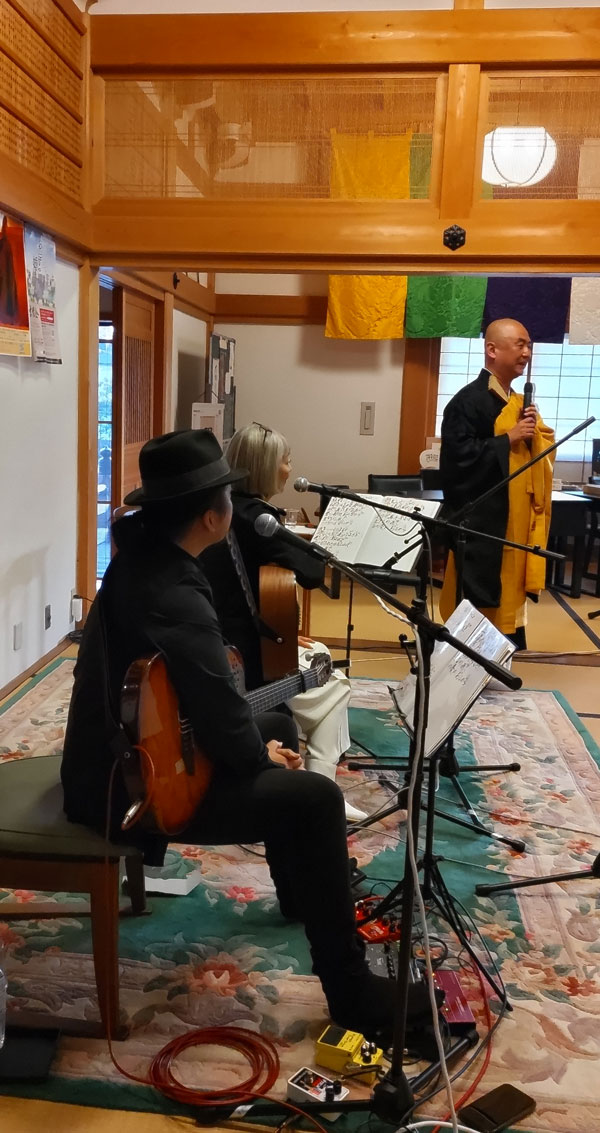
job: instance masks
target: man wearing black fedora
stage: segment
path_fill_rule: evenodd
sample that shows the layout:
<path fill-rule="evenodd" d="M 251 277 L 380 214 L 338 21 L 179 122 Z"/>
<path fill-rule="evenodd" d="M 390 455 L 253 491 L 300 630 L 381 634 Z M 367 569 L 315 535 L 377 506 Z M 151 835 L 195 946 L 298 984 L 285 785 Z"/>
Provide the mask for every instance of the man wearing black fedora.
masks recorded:
<path fill-rule="evenodd" d="M 246 473 L 230 468 L 214 435 L 209 430 L 186 430 L 157 437 L 144 444 L 139 457 L 142 486 L 124 499 L 141 510 L 117 519 L 112 530 L 117 549 L 87 619 L 79 653 L 65 739 L 62 774 L 67 817 L 105 831 L 112 764 L 110 742 L 125 672 L 134 660 L 160 651 L 183 711 L 192 726 L 196 741 L 214 764 L 212 781 L 191 825 L 177 836 L 183 843 L 224 844 L 263 842 L 282 911 L 303 921 L 311 949 L 314 971 L 320 978 L 334 1022 L 385 1042 L 391 1038 L 394 997 L 388 980 L 370 974 L 355 927 L 355 913 L 350 886 L 343 796 L 334 782 L 302 768 L 293 718 L 274 712 L 252 718 L 248 702 L 236 691 L 208 584 L 197 556 L 227 535 L 231 518 L 230 485 Z M 133 827 L 126 835 L 142 844 L 147 864 L 162 864 L 167 839 Z M 118 839 L 121 821 L 131 802 L 118 769 L 111 797 L 111 832 Z M 417 990 L 407 1006 L 413 1018 L 421 1012 L 422 998 Z"/>

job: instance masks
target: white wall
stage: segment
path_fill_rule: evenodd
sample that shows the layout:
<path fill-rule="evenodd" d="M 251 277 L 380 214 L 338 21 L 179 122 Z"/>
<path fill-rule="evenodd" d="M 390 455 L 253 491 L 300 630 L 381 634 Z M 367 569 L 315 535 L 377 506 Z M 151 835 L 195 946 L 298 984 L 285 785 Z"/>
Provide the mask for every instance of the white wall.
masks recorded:
<path fill-rule="evenodd" d="M 282 432 L 291 443 L 293 467 L 291 481 L 300 474 L 319 482 L 347 483 L 353 488 L 366 488 L 368 472 L 396 472 L 397 463 L 404 341 L 363 342 L 326 339 L 321 326 L 286 326 L 217 324 L 214 331 L 236 338 L 236 426 L 240 427 L 255 419 Z M 359 436 L 360 405 L 361 401 L 376 401 L 374 436 Z M 308 498 L 310 507 L 317 497 L 300 497 L 290 486 L 278 502 L 297 506 Z"/>
<path fill-rule="evenodd" d="M 56 276 L 57 322 L 63 361 L 61 365 L 51 365 L 0 355 L 0 387 L 2 403 L 0 418 L 0 530 L 3 534 L 0 543 L 0 688 L 22 673 L 58 643 L 73 626 L 70 617 L 71 592 L 75 584 L 77 476 L 78 320 L 78 268 L 58 261 Z M 13 625 L 23 623 L 23 642 L 21 650 L 13 651 Z M 52 625 L 44 630 L 44 606 L 52 606 Z"/>
<path fill-rule="evenodd" d="M 186 393 L 190 376 L 191 358 L 197 358 L 196 372 L 204 376 L 206 353 L 206 322 L 174 309 L 173 318 L 172 366 L 172 399 L 170 428 L 175 427 L 178 400 L 180 395 L 187 401 Z M 191 411 L 187 426 L 191 425 Z M 182 368 L 180 389 L 180 363 Z"/>
<path fill-rule="evenodd" d="M 328 277 L 327 273 L 283 274 L 241 273 L 217 273 L 215 277 L 215 293 L 227 294 L 300 296 L 305 295 L 319 295 L 324 296 L 328 294 Z"/>

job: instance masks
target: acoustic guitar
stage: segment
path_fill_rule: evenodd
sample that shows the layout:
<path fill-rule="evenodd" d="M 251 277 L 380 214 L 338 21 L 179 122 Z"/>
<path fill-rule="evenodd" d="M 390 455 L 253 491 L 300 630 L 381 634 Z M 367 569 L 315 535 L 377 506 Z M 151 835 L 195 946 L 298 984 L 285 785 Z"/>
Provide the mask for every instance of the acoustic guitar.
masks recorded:
<path fill-rule="evenodd" d="M 264 635 L 260 638 L 262 667 L 265 681 L 274 681 L 298 668 L 298 611 L 297 586 L 294 571 L 271 564 L 260 566 L 259 577 L 259 610 L 261 618 L 276 635 L 276 640 Z"/>
<path fill-rule="evenodd" d="M 170 680 L 163 654 L 157 654 L 134 661 L 128 668 L 122 689 L 120 705 L 121 721 L 129 743 L 120 756 L 121 767 L 132 804 L 121 823 L 124 830 L 139 820 L 145 828 L 168 835 L 176 834 L 188 825 L 207 791 L 212 777 L 213 763 L 196 743 L 190 722 L 181 715 L 177 696 Z M 228 656 L 237 690 L 247 699 L 253 715 L 267 711 L 297 694 L 325 684 L 331 675 L 332 663 L 328 654 L 316 655 L 309 669 L 295 672 L 282 679 L 249 692 L 244 689 L 242 659 L 237 650 L 229 648 Z"/>

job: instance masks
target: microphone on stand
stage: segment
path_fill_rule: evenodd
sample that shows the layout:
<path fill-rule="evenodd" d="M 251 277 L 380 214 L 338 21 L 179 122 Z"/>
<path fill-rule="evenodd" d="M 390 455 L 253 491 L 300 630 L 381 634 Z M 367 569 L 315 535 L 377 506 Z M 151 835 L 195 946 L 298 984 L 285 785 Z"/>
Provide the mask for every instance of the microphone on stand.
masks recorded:
<path fill-rule="evenodd" d="M 308 491 L 318 493 L 318 494 L 327 493 L 331 495 L 335 494 L 336 489 L 331 485 L 320 483 L 311 482 L 306 477 L 298 477 L 294 482 L 294 490 L 301 493 Z"/>
<path fill-rule="evenodd" d="M 306 553 L 311 554 L 318 559 L 328 562 L 332 556 L 317 544 L 307 541 L 293 532 L 287 527 L 279 523 L 275 516 L 264 513 L 257 518 L 254 523 L 254 529 L 257 534 L 265 538 L 271 538 L 275 537 Z"/>

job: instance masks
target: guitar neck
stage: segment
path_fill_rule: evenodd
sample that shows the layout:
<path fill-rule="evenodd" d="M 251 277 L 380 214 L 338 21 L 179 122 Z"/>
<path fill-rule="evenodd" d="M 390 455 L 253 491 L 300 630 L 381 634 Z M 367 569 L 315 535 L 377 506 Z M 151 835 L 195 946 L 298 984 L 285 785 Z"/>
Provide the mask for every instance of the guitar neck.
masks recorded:
<path fill-rule="evenodd" d="M 311 675 L 308 670 L 304 675 L 296 673 L 282 679 L 246 693 L 246 698 L 250 706 L 253 715 L 266 711 L 286 701 L 297 694 L 312 686 Z"/>

